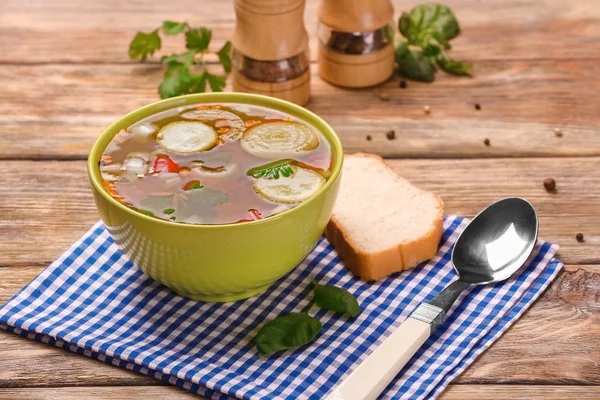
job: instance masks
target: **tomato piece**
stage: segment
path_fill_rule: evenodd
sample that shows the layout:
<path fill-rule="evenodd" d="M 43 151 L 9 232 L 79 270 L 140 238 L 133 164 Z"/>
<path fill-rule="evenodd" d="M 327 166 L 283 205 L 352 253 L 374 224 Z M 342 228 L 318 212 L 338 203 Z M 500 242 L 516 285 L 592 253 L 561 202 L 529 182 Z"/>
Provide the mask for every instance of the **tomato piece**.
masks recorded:
<path fill-rule="evenodd" d="M 252 218 L 255 220 L 260 220 L 262 219 L 262 215 L 261 214 L 258 210 L 254 209 L 249 209 L 249 211 L 252 215 Z"/>
<path fill-rule="evenodd" d="M 182 168 L 181 166 L 172 160 L 168 156 L 164 155 L 158 155 L 154 162 L 153 169 L 155 173 L 160 173 L 171 172 L 175 173 L 179 172 Z"/>

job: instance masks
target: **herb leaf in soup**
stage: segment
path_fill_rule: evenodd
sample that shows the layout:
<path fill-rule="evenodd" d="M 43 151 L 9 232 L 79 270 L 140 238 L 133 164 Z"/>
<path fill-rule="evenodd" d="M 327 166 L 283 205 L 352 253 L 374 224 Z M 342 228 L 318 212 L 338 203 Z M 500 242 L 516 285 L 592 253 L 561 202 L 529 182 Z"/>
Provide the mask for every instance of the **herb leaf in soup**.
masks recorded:
<path fill-rule="evenodd" d="M 288 177 L 284 175 L 277 179 L 270 179 L 263 177 L 256 179 L 254 183 L 254 189 L 258 194 L 271 201 L 279 203 L 291 204 L 303 202 L 317 193 L 325 183 L 325 179 L 318 173 L 309 169 L 296 166 L 292 167 L 294 173 Z"/>
<path fill-rule="evenodd" d="M 297 348 L 313 341 L 321 330 L 322 324 L 316 319 L 310 316 L 306 313 L 299 313 L 293 312 L 286 315 L 273 319 L 262 326 L 253 340 L 257 347 L 260 357 L 268 356 L 276 352 L 284 350 Z"/>
<path fill-rule="evenodd" d="M 292 160 L 288 159 L 284 159 L 252 168 L 246 174 L 255 178 L 274 179 L 279 179 L 280 175 L 286 177 L 290 177 L 294 172 L 292 168 Z"/>
<path fill-rule="evenodd" d="M 335 286 L 323 285 L 317 283 L 313 281 L 314 287 L 313 293 L 315 303 L 320 307 L 332 311 L 346 314 L 351 317 L 355 317 L 359 315 L 361 311 L 358 301 L 352 294 L 344 289 Z"/>

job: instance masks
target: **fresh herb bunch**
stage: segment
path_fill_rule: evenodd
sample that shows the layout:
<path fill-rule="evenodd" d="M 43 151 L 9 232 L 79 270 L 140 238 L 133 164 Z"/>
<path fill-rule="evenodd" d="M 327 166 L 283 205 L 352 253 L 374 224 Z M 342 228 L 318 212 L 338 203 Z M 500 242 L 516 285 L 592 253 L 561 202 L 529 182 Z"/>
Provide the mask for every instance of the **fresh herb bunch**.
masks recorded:
<path fill-rule="evenodd" d="M 305 312 L 294 312 L 275 318 L 262 326 L 253 340 L 257 347 L 260 357 L 268 356 L 279 351 L 297 348 L 312 342 L 323 328 L 321 322 L 309 314 L 315 305 L 327 310 L 345 314 L 351 317 L 359 316 L 361 310 L 356 298 L 346 290 L 333 286 L 319 284 L 313 280 L 313 293 L 314 301 Z"/>
<path fill-rule="evenodd" d="M 202 27 L 195 29 L 189 26 L 187 22 L 164 21 L 162 26 L 149 33 L 138 32 L 130 44 L 129 51 L 129 58 L 145 61 L 149 55 L 153 55 L 157 51 L 161 49 L 162 42 L 159 32 L 169 36 L 184 33 L 187 51 L 182 53 L 162 57 L 161 62 L 167 66 L 163 80 L 158 89 L 160 97 L 164 99 L 185 94 L 205 92 L 208 85 L 213 92 L 222 92 L 226 84 L 226 76 L 214 75 L 208 72 L 204 59 L 205 55 L 210 53 L 209 47 L 213 32 L 209 28 Z M 216 53 L 220 63 L 226 73 L 231 72 L 231 44 L 228 40 Z M 200 72 L 193 74 L 193 70 Z"/>
<path fill-rule="evenodd" d="M 434 80 L 437 65 L 446 72 L 457 75 L 468 76 L 472 67 L 471 63 L 462 62 L 451 59 L 447 53 L 451 48 L 449 41 L 459 34 L 460 28 L 456 17 L 448 7 L 437 4 L 422 4 L 415 7 L 409 12 L 402 13 L 398 23 L 399 31 L 406 40 L 398 40 L 396 44 L 396 59 L 399 73 L 410 79 L 421 81 L 430 82 Z"/>

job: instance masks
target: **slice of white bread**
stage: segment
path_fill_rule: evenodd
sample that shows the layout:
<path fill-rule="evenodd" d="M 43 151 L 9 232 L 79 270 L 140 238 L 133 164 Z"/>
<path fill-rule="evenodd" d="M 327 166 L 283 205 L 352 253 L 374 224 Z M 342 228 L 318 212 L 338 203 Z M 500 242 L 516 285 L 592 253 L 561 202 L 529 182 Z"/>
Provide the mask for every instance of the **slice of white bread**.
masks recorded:
<path fill-rule="evenodd" d="M 346 266 L 355 274 L 366 280 L 376 280 L 398 271 L 413 268 L 421 262 L 430 259 L 436 254 L 443 229 L 443 202 L 438 195 L 419 189 L 393 171 L 380 156 L 359 153 L 345 156 L 340 189 L 333 213 L 325 234 Z"/>

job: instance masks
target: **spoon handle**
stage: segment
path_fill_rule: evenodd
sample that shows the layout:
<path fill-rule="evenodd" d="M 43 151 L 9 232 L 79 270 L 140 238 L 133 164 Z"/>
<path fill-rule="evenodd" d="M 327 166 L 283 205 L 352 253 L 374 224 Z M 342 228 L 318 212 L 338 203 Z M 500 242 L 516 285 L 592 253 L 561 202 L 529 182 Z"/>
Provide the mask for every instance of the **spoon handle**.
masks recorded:
<path fill-rule="evenodd" d="M 347 377 L 327 396 L 324 400 L 375 400 L 427 339 L 431 333 L 430 324 L 414 318 L 409 317 L 389 336 Z"/>
<path fill-rule="evenodd" d="M 347 377 L 327 396 L 324 400 L 376 400 L 389 384 L 427 339 L 442 323 L 445 316 L 457 298 L 470 284 L 457 280 L 450 284 L 429 303 L 423 303 L 389 336 Z"/>

